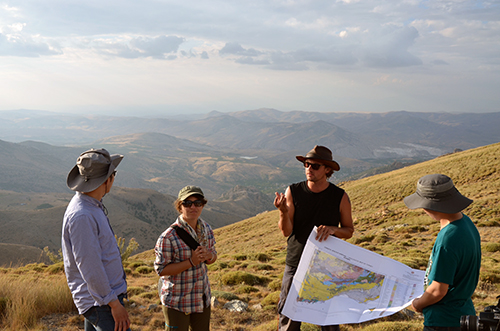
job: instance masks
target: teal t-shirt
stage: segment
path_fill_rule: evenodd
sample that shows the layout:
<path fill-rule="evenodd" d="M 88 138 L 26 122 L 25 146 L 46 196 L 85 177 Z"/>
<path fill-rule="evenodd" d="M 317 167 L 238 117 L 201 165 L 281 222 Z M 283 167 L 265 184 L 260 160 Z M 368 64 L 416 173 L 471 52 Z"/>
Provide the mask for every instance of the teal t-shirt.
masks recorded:
<path fill-rule="evenodd" d="M 439 233 L 433 247 L 426 274 L 426 285 L 430 285 L 434 280 L 449 285 L 448 293 L 438 302 L 423 309 L 425 326 L 460 327 L 460 317 L 464 315 L 475 315 L 475 310 L 471 297 L 478 283 L 481 260 L 480 236 L 477 229 L 468 216 L 464 215 L 461 219 L 452 222 L 443 228 Z"/>

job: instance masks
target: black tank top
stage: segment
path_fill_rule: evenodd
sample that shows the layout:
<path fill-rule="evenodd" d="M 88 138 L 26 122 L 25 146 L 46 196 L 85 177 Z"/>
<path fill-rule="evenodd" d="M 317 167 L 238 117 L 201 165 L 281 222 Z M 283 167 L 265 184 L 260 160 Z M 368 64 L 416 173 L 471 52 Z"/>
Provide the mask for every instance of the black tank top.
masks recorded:
<path fill-rule="evenodd" d="M 340 222 L 340 203 L 345 191 L 330 182 L 328 188 L 319 193 L 315 193 L 309 190 L 307 186 L 307 181 L 302 182 L 290 185 L 290 188 L 295 208 L 292 233 L 288 239 L 286 262 L 287 265 L 297 267 L 305 245 L 310 234 L 314 226 L 327 225 L 339 226 Z"/>

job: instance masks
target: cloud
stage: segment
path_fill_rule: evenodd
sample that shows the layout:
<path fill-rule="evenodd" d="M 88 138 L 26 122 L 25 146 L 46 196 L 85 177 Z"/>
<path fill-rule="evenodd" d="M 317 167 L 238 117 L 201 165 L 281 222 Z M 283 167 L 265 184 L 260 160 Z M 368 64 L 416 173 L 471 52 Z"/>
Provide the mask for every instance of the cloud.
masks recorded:
<path fill-rule="evenodd" d="M 342 109 L 367 111 L 376 106 L 381 110 L 405 108 L 409 101 L 427 99 L 427 109 L 449 109 L 453 111 L 470 107 L 499 111 L 497 87 L 500 82 L 500 8 L 497 1 L 465 0 L 454 1 L 402 0 L 256 0 L 252 1 L 206 0 L 181 1 L 169 0 L 111 0 L 107 1 L 91 0 L 4 0 L 0 6 L 0 65 L 1 73 L 0 88 L 15 107 L 23 108 L 26 101 L 49 100 L 40 107 L 61 102 L 64 94 L 67 105 L 80 100 L 97 104 L 123 102 L 123 90 L 127 89 L 128 105 L 137 94 L 137 104 L 152 99 L 158 106 L 174 97 L 207 107 L 200 97 L 178 97 L 188 92 L 214 101 L 209 106 L 217 110 L 221 103 L 240 105 L 254 104 L 273 108 L 305 106 L 320 109 Z M 35 97 L 27 82 L 45 81 L 48 90 Z M 66 89 L 56 98 L 47 98 L 49 91 Z M 94 77 L 108 84 L 98 90 Z M 176 94 L 168 96 L 163 91 L 176 89 Z M 109 88 L 109 92 L 98 99 L 97 94 Z M 200 83 L 195 91 L 192 76 Z M 159 71 L 167 73 L 157 82 Z M 289 90 L 300 91 L 289 98 Z M 164 84 L 169 84 L 170 89 L 158 89 Z M 130 76 L 131 80 L 122 80 L 125 73 Z M 180 83 L 180 77 L 186 80 L 184 85 Z"/>
<path fill-rule="evenodd" d="M 30 57 L 34 57 L 47 56 L 57 55 L 63 53 L 58 49 L 53 47 L 49 44 L 45 42 L 39 42 L 35 41 L 29 37 L 25 37 L 20 35 L 7 35 L 0 32 L 0 56 Z"/>
<path fill-rule="evenodd" d="M 119 57 L 131 59 L 151 57 L 157 59 L 166 59 L 171 60 L 176 58 L 175 54 L 178 50 L 180 45 L 185 41 L 185 38 L 174 36 L 160 36 L 152 38 L 146 37 L 137 37 L 132 39 L 128 42 L 118 42 L 110 41 L 112 42 L 101 41 L 96 43 L 94 47 L 97 50 L 102 53 Z"/>
<path fill-rule="evenodd" d="M 224 47 L 219 51 L 219 54 L 224 55 L 237 55 L 249 57 L 255 57 L 261 55 L 262 53 L 252 48 L 248 49 L 243 48 L 241 45 L 235 42 L 228 42 L 230 43 L 226 43 Z"/>
<path fill-rule="evenodd" d="M 401 28 L 397 27 L 388 27 L 376 36 L 371 35 L 372 41 L 370 43 L 368 40 L 360 50 L 360 59 L 367 67 L 383 67 L 387 68 L 392 67 L 402 67 L 413 66 L 422 64 L 422 60 L 409 52 L 409 48 L 415 43 L 415 39 L 420 35 L 415 27 L 405 27 Z"/>

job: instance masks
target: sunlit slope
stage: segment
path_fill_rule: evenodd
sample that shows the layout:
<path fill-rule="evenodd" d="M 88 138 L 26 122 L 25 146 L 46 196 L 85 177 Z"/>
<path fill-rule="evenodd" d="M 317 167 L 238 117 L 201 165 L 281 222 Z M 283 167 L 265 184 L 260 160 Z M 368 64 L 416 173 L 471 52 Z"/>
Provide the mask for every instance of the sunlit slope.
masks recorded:
<path fill-rule="evenodd" d="M 500 221 L 500 200 L 499 196 L 500 180 L 499 166 L 500 144 L 496 144 L 444 156 L 419 164 L 387 173 L 351 182 L 340 184 L 350 196 L 353 208 L 353 217 L 355 221 L 355 234 L 349 241 L 382 254 L 389 256 L 416 268 L 424 268 L 436 234 L 439 230 L 439 225 L 434 222 L 420 210 L 411 211 L 407 209 L 403 202 L 404 197 L 414 192 L 418 178 L 424 175 L 434 173 L 442 173 L 451 177 L 460 191 L 475 202 L 464 211 L 476 222 L 482 236 L 483 244 L 499 242 L 497 234 Z M 282 237 L 277 225 L 279 216 L 278 211 L 274 210 L 215 230 L 219 255 L 233 255 L 239 253 L 275 253 L 286 250 L 286 238 Z M 485 251 L 486 261 L 490 258 Z"/>

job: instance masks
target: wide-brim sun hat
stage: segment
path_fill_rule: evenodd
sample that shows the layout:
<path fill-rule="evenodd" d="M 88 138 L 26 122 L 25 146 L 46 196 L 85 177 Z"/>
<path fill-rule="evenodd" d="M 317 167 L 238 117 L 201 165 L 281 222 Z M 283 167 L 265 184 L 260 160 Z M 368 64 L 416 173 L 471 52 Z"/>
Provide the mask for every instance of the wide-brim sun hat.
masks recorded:
<path fill-rule="evenodd" d="M 416 192 L 413 194 L 404 198 L 404 202 L 409 209 L 414 209 L 421 208 L 443 213 L 452 214 L 460 212 L 469 206 L 474 201 L 462 195 L 456 188 L 451 178 L 442 174 L 432 174 L 421 177 L 418 181 Z"/>
<path fill-rule="evenodd" d="M 178 194 L 178 200 L 183 201 L 193 195 L 198 195 L 202 197 L 203 199 L 205 198 L 203 192 L 200 187 L 189 185 L 180 190 Z"/>
<path fill-rule="evenodd" d="M 123 155 L 118 154 L 110 155 L 108 151 L 102 148 L 100 149 L 91 149 L 82 153 L 78 158 L 74 167 L 72 168 L 67 177 L 67 185 L 71 190 L 85 193 L 94 191 L 110 177 L 123 158 Z"/>
<path fill-rule="evenodd" d="M 303 163 L 309 159 L 317 160 L 331 168 L 335 171 L 339 171 L 340 167 L 338 163 L 333 160 L 332 153 L 327 147 L 317 145 L 304 156 L 296 156 L 296 159 Z"/>

